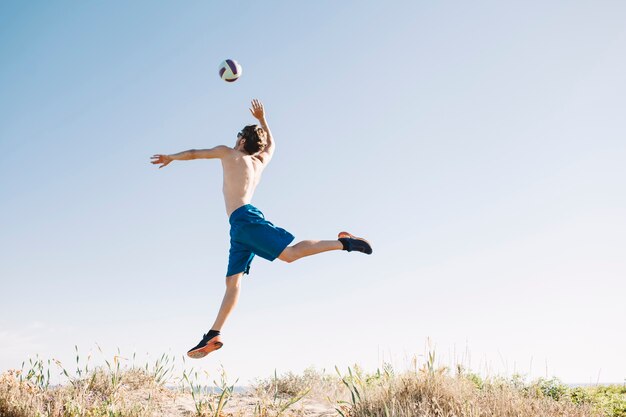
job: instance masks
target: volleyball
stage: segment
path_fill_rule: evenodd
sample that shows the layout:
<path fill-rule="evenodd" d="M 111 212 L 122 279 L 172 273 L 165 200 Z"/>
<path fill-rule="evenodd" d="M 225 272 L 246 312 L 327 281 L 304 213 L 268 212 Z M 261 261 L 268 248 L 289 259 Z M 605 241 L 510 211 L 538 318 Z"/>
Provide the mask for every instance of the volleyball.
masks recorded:
<path fill-rule="evenodd" d="M 221 78 L 225 81 L 229 82 L 233 82 L 237 80 L 241 76 L 242 72 L 242 68 L 240 64 L 236 61 L 231 59 L 227 59 L 222 62 L 219 68 L 219 74 Z"/>

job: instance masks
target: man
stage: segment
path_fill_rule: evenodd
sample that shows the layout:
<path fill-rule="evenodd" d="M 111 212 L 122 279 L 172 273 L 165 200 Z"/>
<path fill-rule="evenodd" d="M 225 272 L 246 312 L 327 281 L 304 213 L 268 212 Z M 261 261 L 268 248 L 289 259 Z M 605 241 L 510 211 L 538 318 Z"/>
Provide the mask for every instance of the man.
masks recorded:
<path fill-rule="evenodd" d="M 210 330 L 195 347 L 188 351 L 188 356 L 192 358 L 200 358 L 223 346 L 220 331 L 237 302 L 240 289 L 240 281 L 243 275 L 248 273 L 252 259 L 256 254 L 272 262 L 276 258 L 289 263 L 304 257 L 332 250 L 358 251 L 368 254 L 373 253 L 370 244 L 364 239 L 356 237 L 346 232 L 339 233 L 337 240 L 326 240 L 322 241 L 306 240 L 290 246 L 294 238 L 292 234 L 266 220 L 262 212 L 250 204 L 256 187 L 261 179 L 261 174 L 272 158 L 275 148 L 274 140 L 265 118 L 264 108 L 261 101 L 254 99 L 250 110 L 254 118 L 259 121 L 260 125 L 248 125 L 238 134 L 236 143 L 233 148 L 222 145 L 210 149 L 198 150 L 190 150 L 170 155 L 154 155 L 151 162 L 163 168 L 174 160 L 213 159 L 220 159 L 223 167 L 223 191 L 227 213 L 229 217 L 231 243 L 226 281 L 226 291 L 217 317 Z"/>

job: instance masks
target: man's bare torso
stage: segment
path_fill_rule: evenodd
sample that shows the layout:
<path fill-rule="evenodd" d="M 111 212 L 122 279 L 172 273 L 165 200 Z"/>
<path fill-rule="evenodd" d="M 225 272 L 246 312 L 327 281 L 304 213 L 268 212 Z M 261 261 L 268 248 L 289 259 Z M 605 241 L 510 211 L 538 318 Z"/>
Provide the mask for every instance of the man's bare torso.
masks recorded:
<path fill-rule="evenodd" d="M 246 204 L 250 204 L 256 187 L 260 181 L 263 170 L 265 166 L 259 157 L 255 155 L 249 155 L 234 149 L 230 149 L 227 155 L 221 159 L 223 170 L 223 191 L 226 209 L 227 213 L 229 217 L 236 209 Z"/>
<path fill-rule="evenodd" d="M 156 154 L 151 157 L 151 163 L 156 165 L 161 164 L 158 168 L 163 168 L 175 160 L 212 159 L 220 158 L 223 168 L 223 191 L 226 209 L 228 217 L 238 208 L 251 202 L 256 187 L 260 181 L 262 171 L 271 159 L 274 151 L 274 142 L 269 128 L 266 121 L 263 105 L 259 100 L 254 99 L 250 111 L 255 118 L 260 122 L 260 127 L 256 125 L 247 125 L 237 136 L 237 141 L 234 147 L 219 145 L 213 148 L 197 150 L 193 149 L 169 155 L 163 154 Z M 247 137 L 251 142 L 246 144 Z"/>

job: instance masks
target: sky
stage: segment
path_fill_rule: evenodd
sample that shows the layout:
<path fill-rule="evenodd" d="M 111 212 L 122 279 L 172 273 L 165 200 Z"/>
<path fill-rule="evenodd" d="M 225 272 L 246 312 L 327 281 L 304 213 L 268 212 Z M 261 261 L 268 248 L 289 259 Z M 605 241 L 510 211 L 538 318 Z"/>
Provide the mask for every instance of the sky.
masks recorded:
<path fill-rule="evenodd" d="M 313 366 L 326 371 L 356 363 L 372 371 L 386 361 L 400 369 L 434 348 L 441 366 L 459 364 L 485 375 L 525 374 L 530 378 L 555 376 L 568 383 L 623 382 L 626 377 L 626 302 L 626 25 L 626 3 L 618 1 L 497 2 L 472 2 L 198 2 L 0 2 L 0 371 L 15 368 L 36 355 L 72 363 L 75 344 L 85 355 L 99 346 L 105 354 L 154 358 L 166 353 L 179 358 L 209 330 L 222 300 L 228 249 L 228 222 L 221 193 L 222 169 L 216 160 L 175 162 L 160 170 L 148 162 L 151 155 L 235 143 L 237 131 L 253 121 L 247 107 L 253 97 L 263 100 L 277 148 L 253 200 L 269 220 L 303 239 L 332 239 L 344 229 L 371 240 L 375 254 L 332 252 L 288 264 L 256 258 L 243 282 L 239 303 L 222 332 L 225 347 L 192 365 L 215 376 L 220 365 L 240 383 Z M 233 84 L 218 77 L 218 64 L 229 57 L 243 66 L 243 76 Z"/>

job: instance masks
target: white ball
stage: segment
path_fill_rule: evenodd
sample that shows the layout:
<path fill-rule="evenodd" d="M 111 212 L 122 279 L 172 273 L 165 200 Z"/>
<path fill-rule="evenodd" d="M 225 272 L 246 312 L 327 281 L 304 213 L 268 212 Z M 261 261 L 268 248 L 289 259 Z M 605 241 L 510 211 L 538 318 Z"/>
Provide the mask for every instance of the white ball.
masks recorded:
<path fill-rule="evenodd" d="M 229 82 L 233 82 L 237 80 L 241 76 L 242 72 L 242 68 L 240 64 L 236 61 L 231 59 L 227 59 L 222 62 L 219 68 L 219 73 L 221 78 L 225 81 Z"/>

